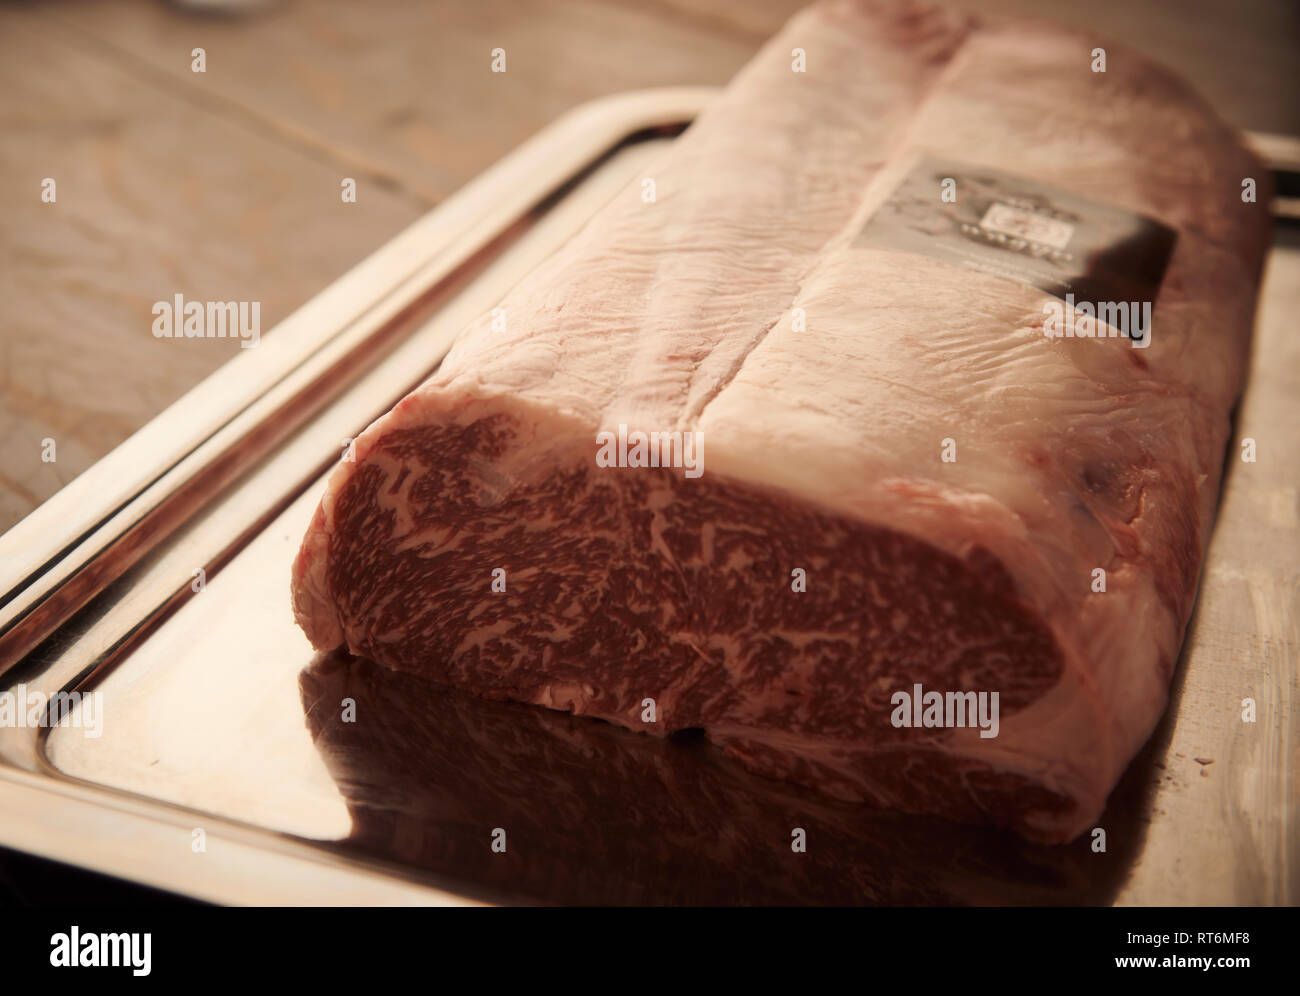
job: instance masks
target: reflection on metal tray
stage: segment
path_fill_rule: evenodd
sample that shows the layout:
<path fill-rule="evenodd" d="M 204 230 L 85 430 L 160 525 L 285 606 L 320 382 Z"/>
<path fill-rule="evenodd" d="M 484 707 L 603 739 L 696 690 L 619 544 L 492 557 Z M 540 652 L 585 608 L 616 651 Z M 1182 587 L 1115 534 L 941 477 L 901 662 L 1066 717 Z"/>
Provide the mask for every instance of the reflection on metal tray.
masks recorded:
<path fill-rule="evenodd" d="M 1037 847 L 1001 832 L 870 810 L 748 775 L 703 742 L 662 741 L 581 718 L 449 693 L 343 655 L 314 655 L 289 612 L 289 565 L 322 488 L 321 475 L 343 444 L 434 367 L 463 323 L 486 310 L 640 172 L 713 95 L 708 89 L 635 93 L 579 108 L 364 263 L 152 423 L 0 541 L 0 688 L 100 693 L 102 730 L 0 728 L 0 843 L 204 898 L 241 903 L 533 902 L 744 903 L 1259 903 L 1296 901 L 1296 871 L 1286 867 L 1289 754 L 1256 742 L 1296 743 L 1296 722 L 1284 709 L 1294 694 L 1294 562 L 1278 577 L 1256 576 L 1240 552 L 1267 483 L 1230 473 L 1221 524 L 1167 719 L 1121 783 L 1103 820 L 1108 846 Z M 1252 676 L 1262 718 L 1254 731 L 1221 712 L 1240 698 L 1221 650 L 1254 637 L 1281 661 L 1272 676 Z M 1288 345 L 1264 315 L 1257 352 L 1284 362 Z M 1272 613 L 1236 613 L 1242 594 L 1272 599 Z M 1245 403 L 1281 412 L 1267 384 Z M 808 851 L 791 851 L 792 828 L 807 830 Z M 1297 252 L 1281 249 L 1286 267 L 1294 287 Z M 1215 782 L 1195 757 L 1216 759 Z"/>

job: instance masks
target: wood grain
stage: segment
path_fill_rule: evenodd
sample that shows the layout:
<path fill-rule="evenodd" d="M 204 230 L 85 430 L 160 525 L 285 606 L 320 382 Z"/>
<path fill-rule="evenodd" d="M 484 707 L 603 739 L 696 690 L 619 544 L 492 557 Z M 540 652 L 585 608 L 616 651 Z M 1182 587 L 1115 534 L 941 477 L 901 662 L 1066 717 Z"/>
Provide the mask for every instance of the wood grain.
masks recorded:
<path fill-rule="evenodd" d="M 156 340 L 151 333 L 153 303 L 182 292 L 188 299 L 260 301 L 264 331 L 426 210 L 429 203 L 411 191 L 366 189 L 355 205 L 340 201 L 341 165 L 318 160 L 252 129 L 237 117 L 202 106 L 148 80 L 37 12 L 7 6 L 0 10 L 0 88 L 5 141 L 0 143 L 0 211 L 6 219 L 0 249 L 0 531 L 11 525 L 240 349 L 233 339 Z M 56 180 L 56 202 L 41 202 L 41 181 L 47 176 Z M 56 462 L 43 462 L 41 440 L 54 438 Z"/>
<path fill-rule="evenodd" d="M 615 92 L 650 86 L 725 83 L 748 59 L 761 40 L 699 24 L 692 18 L 665 17 L 632 3 L 478 0 L 472 3 L 371 2 L 362 9 L 347 0 L 276 6 L 255 20 L 160 16 L 153 7 L 91 2 L 60 6 L 58 17 L 67 30 L 91 37 L 159 82 L 197 100 L 218 101 L 256 120 L 287 143 L 367 167 L 374 177 L 440 201 L 563 112 L 584 101 Z M 191 73 L 189 51 L 204 46 L 208 58 L 206 74 Z M 506 72 L 492 72 L 492 51 L 506 51 Z"/>

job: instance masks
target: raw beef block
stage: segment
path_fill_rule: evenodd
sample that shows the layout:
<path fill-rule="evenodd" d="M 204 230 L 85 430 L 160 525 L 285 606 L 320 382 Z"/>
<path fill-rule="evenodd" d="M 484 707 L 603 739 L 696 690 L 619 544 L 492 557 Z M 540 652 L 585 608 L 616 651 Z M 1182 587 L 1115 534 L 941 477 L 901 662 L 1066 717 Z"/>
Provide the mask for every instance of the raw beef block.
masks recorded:
<path fill-rule="evenodd" d="M 586 714 L 659 736 L 694 727 L 755 771 L 877 805 L 1009 826 L 1038 841 L 1068 841 L 1094 824 L 1113 785 L 1161 716 L 1212 526 L 1231 413 L 1243 385 L 1256 290 L 1269 233 L 1266 172 L 1188 86 L 1128 51 L 1108 44 L 1100 73 L 1092 36 L 1023 21 L 986 25 L 930 8 L 841 2 L 810 7 L 768 44 L 661 159 L 503 301 L 505 330 L 487 314 L 466 329 L 434 375 L 357 438 L 354 459 L 335 470 L 293 569 L 294 611 L 310 640 L 482 695 Z M 1243 201 L 1244 179 L 1261 184 L 1257 202 Z"/>

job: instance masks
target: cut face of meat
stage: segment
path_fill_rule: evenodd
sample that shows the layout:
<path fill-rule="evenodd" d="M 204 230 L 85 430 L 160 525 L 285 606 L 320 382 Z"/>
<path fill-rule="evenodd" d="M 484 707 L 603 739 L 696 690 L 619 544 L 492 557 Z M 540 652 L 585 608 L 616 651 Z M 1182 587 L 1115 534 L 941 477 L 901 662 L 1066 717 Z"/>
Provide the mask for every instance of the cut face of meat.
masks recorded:
<path fill-rule="evenodd" d="M 1088 70 L 1091 41 L 1053 27 L 981 26 L 930 9 L 836 2 L 801 13 L 651 171 L 654 198 L 640 179 L 504 301 L 505 331 L 488 315 L 467 329 L 437 372 L 356 440 L 355 459 L 335 471 L 294 566 L 294 610 L 309 639 L 485 696 L 574 711 L 660 736 L 695 727 L 756 771 L 873 804 L 1007 826 L 1041 841 L 1066 841 L 1093 824 L 1110 790 L 1161 714 L 1212 523 L 1230 411 L 1241 389 L 1258 273 L 1268 234 L 1267 201 L 1241 203 L 1241 178 L 1265 176 L 1229 130 L 1175 79 L 1115 48 L 1106 75 Z M 1044 335 L 1064 289 L 1116 288 L 1148 300 L 1092 301 L 1103 335 Z M 1149 316 L 1144 349 L 1109 325 L 1128 314 Z M 636 444 L 638 432 L 674 439 L 654 467 Z"/>
<path fill-rule="evenodd" d="M 694 726 L 772 770 L 763 741 L 797 737 L 827 793 L 852 798 L 863 792 L 855 768 L 911 744 L 914 731 L 890 726 L 891 693 L 919 682 L 928 688 L 998 688 L 1003 717 L 1036 702 L 1062 680 L 1062 659 L 1047 628 L 979 568 L 902 533 L 830 513 L 774 489 L 707 477 L 697 483 L 667 470 L 601 470 L 581 432 L 506 402 L 491 413 L 477 404 L 422 429 L 388 431 L 335 499 L 325 581 L 343 618 L 365 620 L 347 639 L 359 653 L 492 697 L 534 702 L 665 733 Z M 543 444 L 545 458 L 503 483 L 502 456 Z M 808 591 L 794 592 L 793 568 L 806 572 Z M 492 570 L 505 568 L 504 591 L 492 592 Z M 875 800 L 894 804 L 896 793 L 883 786 Z M 648 699 L 654 701 L 655 723 L 642 721 Z M 395 633 L 419 633 L 420 640 L 388 640 Z M 946 752 L 937 752 L 928 763 L 944 768 Z M 410 592 L 438 593 L 413 605 Z M 545 424 L 549 446 L 534 434 Z"/>

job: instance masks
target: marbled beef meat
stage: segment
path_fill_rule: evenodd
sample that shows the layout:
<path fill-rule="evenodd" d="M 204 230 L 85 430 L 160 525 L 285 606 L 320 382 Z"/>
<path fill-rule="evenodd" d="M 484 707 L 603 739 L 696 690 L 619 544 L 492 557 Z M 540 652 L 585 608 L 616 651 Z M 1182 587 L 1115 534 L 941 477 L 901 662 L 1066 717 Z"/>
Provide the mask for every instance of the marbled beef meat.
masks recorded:
<path fill-rule="evenodd" d="M 293 568 L 295 614 L 311 641 L 482 695 L 581 713 L 659 736 L 694 727 L 755 771 L 879 805 L 1007 825 L 1036 840 L 1067 841 L 1095 823 L 1109 792 L 1162 713 L 1213 521 L 1232 410 L 1243 384 L 1255 296 L 1269 225 L 1264 170 L 1189 87 L 1127 50 L 1055 26 L 980 22 L 925 8 L 840 1 L 807 9 L 771 42 L 658 162 L 461 338 L 434 374 L 357 439 L 354 458 L 335 471 Z M 653 467 L 641 433 L 661 433 Z M 976 724 L 978 696 L 998 721 Z"/>

